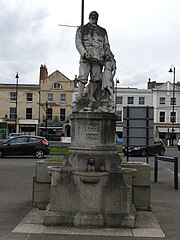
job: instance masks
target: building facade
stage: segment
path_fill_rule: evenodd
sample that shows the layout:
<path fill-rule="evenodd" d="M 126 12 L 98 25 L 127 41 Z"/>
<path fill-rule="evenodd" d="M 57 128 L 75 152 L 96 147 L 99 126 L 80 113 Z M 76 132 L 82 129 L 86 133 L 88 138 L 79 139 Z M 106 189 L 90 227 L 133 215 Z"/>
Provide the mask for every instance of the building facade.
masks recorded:
<path fill-rule="evenodd" d="M 154 81 L 152 82 L 148 82 L 148 88 L 152 90 L 153 103 L 154 109 L 154 122 L 155 136 L 168 141 L 176 141 L 180 136 L 180 91 L 179 84 L 175 84 L 175 86 L 170 82 L 168 81 L 164 83 L 157 83 Z"/>
<path fill-rule="evenodd" d="M 39 85 L 15 84 L 0 84 L 0 100 L 1 104 L 0 111 L 0 131 L 4 139 L 10 132 L 22 132 L 28 134 L 36 134 L 38 130 L 39 118 L 38 104 L 39 98 Z"/>
<path fill-rule="evenodd" d="M 116 98 L 116 113 L 118 118 L 116 126 L 116 132 L 118 136 L 118 138 L 122 138 L 123 132 L 123 107 L 127 106 L 131 107 L 130 106 L 136 107 L 134 106 L 141 106 L 145 107 L 147 106 L 151 107 L 153 106 L 152 91 L 148 89 L 127 88 L 117 88 L 116 90 L 115 88 Z"/>
<path fill-rule="evenodd" d="M 62 134 L 70 138 L 70 121 L 69 117 L 72 112 L 72 99 L 74 87 L 74 82 L 67 78 L 67 77 L 57 70 L 49 76 L 48 74 L 46 66 L 41 65 L 40 72 L 40 100 L 39 104 L 40 108 L 40 135 L 45 135 L 49 139 L 56 140 L 60 138 Z"/>
<path fill-rule="evenodd" d="M 39 84 L 35 85 L 25 84 L 0 84 L 0 100 L 1 104 L 0 113 L 0 138 L 6 139 L 10 133 L 15 132 L 20 132 L 26 134 L 40 135 L 47 136 L 51 140 L 59 140 L 61 135 L 70 136 L 70 125 L 69 116 L 72 112 L 71 103 L 72 105 L 72 98 L 74 86 L 74 82 L 69 79 L 60 72 L 58 70 L 53 73 L 50 76 L 45 65 L 41 65 L 40 69 L 39 80 Z"/>
<path fill-rule="evenodd" d="M 51 140 L 59 140 L 62 135 L 68 137 L 71 135 L 70 116 L 72 112 L 72 102 L 74 101 L 77 94 L 77 78 L 73 81 L 69 79 L 58 70 L 49 75 L 45 65 L 41 65 L 39 76 L 39 84 L 35 85 L 25 84 L 0 84 L 0 100 L 1 104 L 0 111 L 0 138 L 7 138 L 8 134 L 14 132 L 21 132 L 27 134 L 36 134 L 45 136 Z M 171 82 L 159 83 L 149 80 L 147 85 L 147 89 L 127 88 L 115 88 L 115 108 L 118 119 L 116 125 L 116 132 L 119 138 L 122 138 L 123 130 L 123 107 L 128 106 L 143 106 L 154 107 L 154 137 L 160 138 L 166 140 L 176 139 L 180 137 L 180 84 L 176 82 L 175 87 Z"/>

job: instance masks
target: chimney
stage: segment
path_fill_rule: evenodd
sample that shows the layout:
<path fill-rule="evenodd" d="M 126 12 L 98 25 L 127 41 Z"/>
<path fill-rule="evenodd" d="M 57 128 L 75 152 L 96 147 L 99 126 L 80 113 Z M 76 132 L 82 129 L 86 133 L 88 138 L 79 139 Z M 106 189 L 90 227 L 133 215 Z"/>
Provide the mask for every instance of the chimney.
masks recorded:
<path fill-rule="evenodd" d="M 148 84 L 147 85 L 148 89 L 152 89 L 156 87 L 156 81 L 151 81 L 151 78 L 148 79 Z"/>
<path fill-rule="evenodd" d="M 48 71 L 46 66 L 41 64 L 40 70 L 40 74 L 39 79 L 40 81 L 43 80 L 48 77 Z"/>

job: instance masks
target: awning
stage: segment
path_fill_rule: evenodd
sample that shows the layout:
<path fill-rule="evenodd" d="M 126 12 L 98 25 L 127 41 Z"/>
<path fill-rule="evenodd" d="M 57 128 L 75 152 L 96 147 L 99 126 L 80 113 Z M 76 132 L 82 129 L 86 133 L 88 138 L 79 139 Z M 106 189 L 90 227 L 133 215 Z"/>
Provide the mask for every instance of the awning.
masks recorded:
<path fill-rule="evenodd" d="M 172 133 L 172 127 L 168 128 L 162 128 L 164 127 L 160 128 L 162 127 L 158 127 L 158 131 L 161 132 L 169 133 L 167 132 Z M 174 133 L 180 133 L 180 128 L 174 128 Z"/>
<path fill-rule="evenodd" d="M 116 127 L 116 132 L 123 132 L 123 127 Z"/>
<path fill-rule="evenodd" d="M 47 127 L 50 128 L 54 128 L 58 129 L 59 127 L 59 129 L 63 127 L 63 124 L 60 122 L 47 122 Z M 46 127 L 46 123 L 44 122 L 40 124 L 40 128 L 45 128 Z"/>

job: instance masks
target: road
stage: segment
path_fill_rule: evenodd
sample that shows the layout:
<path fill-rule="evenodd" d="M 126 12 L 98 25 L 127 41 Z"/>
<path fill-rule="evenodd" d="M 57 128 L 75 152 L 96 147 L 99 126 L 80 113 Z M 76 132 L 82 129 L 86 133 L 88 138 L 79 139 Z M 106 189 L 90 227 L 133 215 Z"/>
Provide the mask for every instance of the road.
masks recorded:
<path fill-rule="evenodd" d="M 32 208 L 32 181 L 35 171 L 36 159 L 31 157 L 21 157 L 15 158 L 7 157 L 0 159 L 0 240 L 44 240 L 42 239 L 55 240 L 82 240 L 112 240 L 120 239 L 117 237 L 85 236 L 52 235 L 44 234 L 45 235 L 37 234 L 20 234 L 11 232 L 24 217 L 29 213 Z M 178 240 L 180 235 L 180 230 L 179 226 L 180 220 L 180 191 L 173 188 L 173 165 L 162 161 L 159 165 L 159 183 L 153 183 L 153 164 L 154 158 L 150 156 L 149 161 L 151 166 L 152 174 L 151 178 L 152 186 L 152 211 L 166 236 L 166 239 L 173 240 Z M 180 152 L 175 148 L 168 148 L 166 151 L 166 155 L 180 157 Z M 146 162 L 147 158 L 131 157 L 129 161 L 137 161 Z M 133 238 L 121 237 L 121 239 L 136 239 L 138 238 Z M 148 238 L 139 238 L 144 239 L 148 240 Z M 126 157 L 122 156 L 122 160 Z"/>

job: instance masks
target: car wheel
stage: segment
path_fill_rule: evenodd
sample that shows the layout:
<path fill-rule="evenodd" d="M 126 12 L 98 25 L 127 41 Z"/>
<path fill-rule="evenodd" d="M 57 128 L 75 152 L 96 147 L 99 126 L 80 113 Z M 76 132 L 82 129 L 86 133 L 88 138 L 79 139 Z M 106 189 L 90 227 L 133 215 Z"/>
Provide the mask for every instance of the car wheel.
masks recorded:
<path fill-rule="evenodd" d="M 161 150 L 159 154 L 160 156 L 164 156 L 165 150 L 164 148 L 161 148 Z"/>
<path fill-rule="evenodd" d="M 144 157 L 148 154 L 147 153 L 146 149 L 142 149 L 141 154 L 142 157 Z"/>
<path fill-rule="evenodd" d="M 39 149 L 35 151 L 35 157 L 39 159 L 44 157 L 44 153 L 43 150 Z"/>

